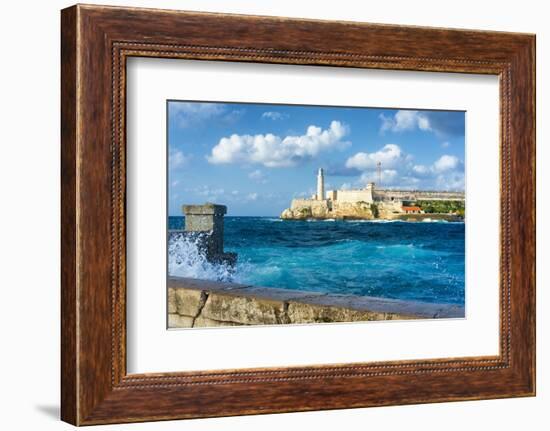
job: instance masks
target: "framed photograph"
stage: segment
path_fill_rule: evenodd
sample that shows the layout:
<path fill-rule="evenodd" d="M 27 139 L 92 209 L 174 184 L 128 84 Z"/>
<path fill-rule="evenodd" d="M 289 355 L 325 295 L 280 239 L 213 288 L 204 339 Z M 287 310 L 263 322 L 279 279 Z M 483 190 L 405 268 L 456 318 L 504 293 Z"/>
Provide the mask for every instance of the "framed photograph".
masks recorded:
<path fill-rule="evenodd" d="M 465 112 L 347 107 L 205 102 L 169 100 L 167 108 L 168 144 L 168 328 L 183 328 L 256 325 L 299 324 L 410 319 L 465 318 L 465 181 L 464 168 Z M 303 128 L 301 135 L 291 131 Z"/>
<path fill-rule="evenodd" d="M 81 425 L 527 396 L 535 395 L 535 36 L 522 34 L 80 5 L 62 10 L 62 420 Z"/>

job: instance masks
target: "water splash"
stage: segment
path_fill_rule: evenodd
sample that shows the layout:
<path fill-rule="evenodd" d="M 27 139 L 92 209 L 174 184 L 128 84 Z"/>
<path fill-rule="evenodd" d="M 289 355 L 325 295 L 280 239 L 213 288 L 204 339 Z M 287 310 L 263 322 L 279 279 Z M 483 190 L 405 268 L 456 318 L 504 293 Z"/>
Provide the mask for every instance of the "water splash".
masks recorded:
<path fill-rule="evenodd" d="M 170 234 L 168 248 L 168 269 L 169 275 L 217 281 L 233 281 L 234 269 L 231 265 L 224 263 L 213 263 L 207 260 L 204 248 L 201 246 L 207 233 L 203 233 L 191 236 L 180 233 Z"/>

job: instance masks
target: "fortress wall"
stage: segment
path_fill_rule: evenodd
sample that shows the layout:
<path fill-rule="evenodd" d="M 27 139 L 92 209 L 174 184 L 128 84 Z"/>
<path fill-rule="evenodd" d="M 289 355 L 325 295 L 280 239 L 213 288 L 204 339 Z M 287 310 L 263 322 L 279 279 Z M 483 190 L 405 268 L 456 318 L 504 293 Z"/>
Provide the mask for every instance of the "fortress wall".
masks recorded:
<path fill-rule="evenodd" d="M 390 201 L 392 200 L 388 201 L 381 201 L 381 202 L 377 204 L 379 209 L 379 211 L 385 211 L 386 213 L 401 212 L 402 210 L 402 202 L 399 200 Z"/>
<path fill-rule="evenodd" d="M 345 203 L 346 202 L 350 203 L 354 203 L 362 201 L 368 203 L 372 203 L 373 201 L 372 191 L 368 189 L 363 190 L 337 190 L 337 201 L 341 203 Z"/>
<path fill-rule="evenodd" d="M 291 209 L 297 209 L 302 207 L 306 207 L 310 206 L 313 202 L 316 202 L 312 199 L 292 199 L 291 204 Z"/>
<path fill-rule="evenodd" d="M 323 210 L 327 211 L 329 209 L 327 200 L 323 200 L 301 199 L 293 199 L 291 205 L 291 209 L 294 210 L 302 208 L 311 208 L 313 212 L 313 210 Z"/>
<path fill-rule="evenodd" d="M 465 200 L 465 193 L 461 192 L 427 191 L 417 191 L 395 190 L 376 190 L 373 197 L 377 200 L 398 200 L 402 201 L 427 200 Z"/>
<path fill-rule="evenodd" d="M 321 200 L 311 199 L 293 199 L 291 205 L 292 210 L 303 208 L 310 208 L 319 211 L 330 209 L 330 203 L 355 203 L 362 202 L 371 203 L 375 201 L 398 202 L 404 201 L 427 200 L 465 200 L 465 193 L 461 192 L 423 191 L 391 190 L 381 190 L 359 189 L 357 190 L 331 190 L 327 192 L 328 199 Z"/>
<path fill-rule="evenodd" d="M 465 200 L 465 192 L 450 192 L 428 191 L 424 191 L 422 192 L 417 192 L 416 194 L 418 200 Z"/>
<path fill-rule="evenodd" d="M 409 191 L 390 191 L 376 190 L 374 193 L 374 199 L 378 201 L 393 201 L 412 200 L 416 200 L 416 193 Z"/>

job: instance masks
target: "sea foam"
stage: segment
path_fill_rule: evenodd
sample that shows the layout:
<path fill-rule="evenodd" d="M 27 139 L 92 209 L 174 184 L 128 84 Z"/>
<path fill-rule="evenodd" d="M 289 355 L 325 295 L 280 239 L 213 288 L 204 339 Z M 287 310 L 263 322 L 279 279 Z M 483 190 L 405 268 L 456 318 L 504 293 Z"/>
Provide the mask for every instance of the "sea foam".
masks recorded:
<path fill-rule="evenodd" d="M 176 276 L 219 281 L 233 281 L 234 269 L 231 265 L 220 263 L 213 263 L 208 261 L 204 251 L 198 246 L 201 240 L 200 236 L 190 237 L 180 234 L 172 234 L 169 239 L 168 252 L 168 271 L 171 276 Z"/>

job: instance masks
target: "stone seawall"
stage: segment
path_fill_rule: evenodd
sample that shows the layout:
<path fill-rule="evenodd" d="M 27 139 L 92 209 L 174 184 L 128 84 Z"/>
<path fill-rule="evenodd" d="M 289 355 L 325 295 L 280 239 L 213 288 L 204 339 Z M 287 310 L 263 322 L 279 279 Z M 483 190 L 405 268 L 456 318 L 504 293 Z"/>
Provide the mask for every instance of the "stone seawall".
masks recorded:
<path fill-rule="evenodd" d="M 348 295 L 328 294 L 273 288 L 267 288 L 231 283 L 226 283 L 176 277 L 169 277 L 168 282 L 168 328 L 177 328 L 294 324 L 416 319 L 447 318 L 464 318 L 464 308 L 459 306 L 435 304 L 370 297 Z"/>

